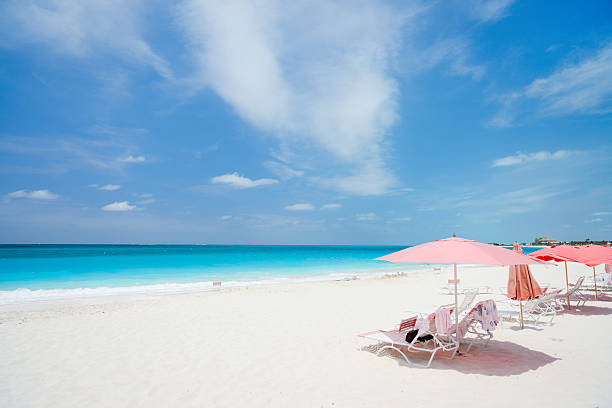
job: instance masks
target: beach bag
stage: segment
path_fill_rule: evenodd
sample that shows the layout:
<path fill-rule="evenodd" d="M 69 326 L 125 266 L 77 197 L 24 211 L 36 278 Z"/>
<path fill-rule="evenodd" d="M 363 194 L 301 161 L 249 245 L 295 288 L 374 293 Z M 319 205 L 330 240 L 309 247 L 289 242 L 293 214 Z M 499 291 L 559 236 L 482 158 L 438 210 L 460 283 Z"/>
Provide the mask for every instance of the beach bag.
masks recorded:
<path fill-rule="evenodd" d="M 418 334 L 418 330 L 412 330 L 407 332 L 405 340 L 407 341 L 405 342 L 411 343 L 417 335 Z M 433 339 L 433 336 L 429 335 L 425 335 L 418 338 L 417 341 L 422 342 L 424 342 Z"/>

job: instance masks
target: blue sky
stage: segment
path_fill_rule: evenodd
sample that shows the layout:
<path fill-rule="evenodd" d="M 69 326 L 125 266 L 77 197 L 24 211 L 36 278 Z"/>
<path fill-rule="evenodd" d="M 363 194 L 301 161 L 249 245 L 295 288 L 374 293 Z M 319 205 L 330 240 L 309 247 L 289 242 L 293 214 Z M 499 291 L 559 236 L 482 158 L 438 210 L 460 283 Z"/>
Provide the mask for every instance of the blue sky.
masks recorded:
<path fill-rule="evenodd" d="M 559 239 L 612 239 L 612 5 L 609 1 L 575 2 L 532 2 L 516 0 L 416 1 L 225 1 L 21 1 L 3 1 L 0 13 L 0 243 L 148 243 L 409 244 L 456 235 L 487 241 L 530 241 L 541 234 Z"/>

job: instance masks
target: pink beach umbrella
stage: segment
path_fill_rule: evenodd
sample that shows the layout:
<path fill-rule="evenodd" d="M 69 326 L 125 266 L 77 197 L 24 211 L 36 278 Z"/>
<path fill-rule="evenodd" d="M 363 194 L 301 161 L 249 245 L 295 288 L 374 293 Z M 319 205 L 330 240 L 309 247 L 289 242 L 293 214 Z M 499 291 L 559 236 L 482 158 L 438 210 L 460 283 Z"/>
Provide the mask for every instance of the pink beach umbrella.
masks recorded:
<path fill-rule="evenodd" d="M 578 247 L 567 245 L 561 245 L 557 246 L 553 246 L 536 251 L 530 254 L 529 256 L 540 260 L 549 261 L 564 262 L 565 266 L 565 270 L 567 297 L 568 309 L 571 309 L 570 302 L 569 286 L 567 266 L 567 262 L 578 262 L 574 259 L 580 256 L 578 252 L 579 251 Z"/>
<path fill-rule="evenodd" d="M 606 246 L 596 245 L 586 245 L 579 247 L 582 253 L 583 258 L 581 258 L 581 262 L 593 268 L 593 273 L 595 293 L 595 298 L 598 299 L 597 287 L 597 283 L 595 267 L 601 264 L 608 264 L 612 263 L 612 248 Z"/>
<path fill-rule="evenodd" d="M 457 284 L 460 282 L 457 278 L 457 264 L 478 264 L 503 266 L 508 265 L 537 264 L 541 262 L 524 254 L 520 254 L 504 248 L 462 238 L 452 237 L 415 246 L 375 259 L 398 263 L 448 263 L 454 265 L 454 279 L 448 282 L 454 284 L 455 311 L 458 310 Z M 458 314 L 455 312 L 455 327 L 458 331 Z"/>
<path fill-rule="evenodd" d="M 539 259 L 546 261 L 550 261 L 551 260 L 565 263 L 567 295 L 568 308 L 571 308 L 570 304 L 569 283 L 568 279 L 567 262 L 573 262 L 582 263 L 588 266 L 595 266 L 609 261 L 611 259 L 605 254 L 601 254 L 600 250 L 595 248 L 585 249 L 588 246 L 580 246 L 560 245 L 558 246 L 554 246 L 530 253 L 530 256 Z"/>
<path fill-rule="evenodd" d="M 507 291 L 507 297 L 513 299 L 521 301 L 530 300 L 540 296 L 544 293 L 531 273 L 528 265 L 511 265 L 509 268 L 509 277 Z M 524 253 L 518 242 L 515 242 L 512 250 L 523 255 Z M 524 328 L 522 305 L 520 302 L 521 322 L 521 327 Z"/>

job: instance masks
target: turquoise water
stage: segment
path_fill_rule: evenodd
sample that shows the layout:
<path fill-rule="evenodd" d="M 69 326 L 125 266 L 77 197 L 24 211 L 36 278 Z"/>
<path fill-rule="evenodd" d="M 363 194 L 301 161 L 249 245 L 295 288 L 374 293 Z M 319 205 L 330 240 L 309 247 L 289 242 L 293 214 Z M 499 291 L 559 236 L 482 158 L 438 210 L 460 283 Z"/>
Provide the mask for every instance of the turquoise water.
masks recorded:
<path fill-rule="evenodd" d="M 0 290 L 14 290 L 20 288 L 35 289 L 57 289 L 136 286 L 169 283 L 184 283 L 213 281 L 250 280 L 281 277 L 304 277 L 316 275 L 377 270 L 394 270 L 398 267 L 383 261 L 373 261 L 374 258 L 405 248 L 401 246 L 294 246 L 168 245 L 0 245 Z"/>
<path fill-rule="evenodd" d="M 221 281 L 250 281 L 279 278 L 306 278 L 334 274 L 356 274 L 375 271 L 379 273 L 423 269 L 423 265 L 407 264 L 392 264 L 372 259 L 406 248 L 403 246 L 259 246 L 235 245 L 0 245 L 0 291 L 13 291 L 17 289 L 40 290 L 107 287 L 111 288 Z M 529 253 L 538 248 L 524 248 L 525 252 Z"/>

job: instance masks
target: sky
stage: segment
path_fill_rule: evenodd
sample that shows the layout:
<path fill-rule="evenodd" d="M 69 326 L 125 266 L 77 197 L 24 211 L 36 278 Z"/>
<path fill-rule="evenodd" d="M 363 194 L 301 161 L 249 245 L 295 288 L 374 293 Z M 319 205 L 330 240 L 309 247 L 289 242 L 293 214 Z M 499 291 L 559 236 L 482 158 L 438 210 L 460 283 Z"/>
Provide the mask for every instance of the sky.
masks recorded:
<path fill-rule="evenodd" d="M 153 1 L 6 0 L 0 4 L 0 243 L 351 244 L 413 244 L 454 235 L 489 242 L 530 242 L 538 235 L 560 240 L 612 239 L 612 3 L 608 1 L 445 0 L 419 1 L 299 0 Z"/>

